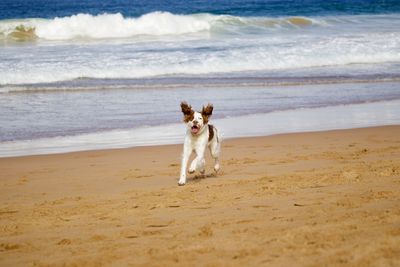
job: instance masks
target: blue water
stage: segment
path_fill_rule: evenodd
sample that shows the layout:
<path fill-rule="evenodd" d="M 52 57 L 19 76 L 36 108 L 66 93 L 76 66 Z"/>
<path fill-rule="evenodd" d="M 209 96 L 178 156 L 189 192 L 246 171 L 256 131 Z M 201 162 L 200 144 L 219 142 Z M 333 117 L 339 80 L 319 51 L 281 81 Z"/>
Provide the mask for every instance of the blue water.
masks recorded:
<path fill-rule="evenodd" d="M 37 153 L 29 148 L 45 143 L 54 145 L 54 152 L 64 145 L 78 150 L 84 148 L 83 140 L 95 134 L 96 144 L 101 143 L 102 136 L 113 139 L 113 131 L 119 130 L 138 131 L 144 127 L 155 127 L 151 143 L 165 143 L 159 129 L 181 121 L 179 103 L 183 100 L 191 101 L 197 108 L 210 101 L 215 104 L 215 118 L 225 119 L 253 114 L 272 114 L 277 111 L 292 112 L 301 109 L 348 106 L 374 102 L 396 101 L 400 99 L 400 1 L 265 1 L 135 1 L 115 0 L 111 1 L 1 0 L 0 5 L 0 148 L 6 145 L 9 156 L 15 146 L 18 155 Z M 377 111 L 373 125 L 379 124 L 379 115 L 383 122 L 396 123 L 397 117 L 391 116 L 397 111 L 390 103 L 384 115 Z M 342 125 L 372 125 L 367 122 L 357 123 L 357 115 Z M 235 136 L 241 136 L 240 127 L 235 130 Z M 111 144 L 119 147 L 118 139 Z M 22 144 L 26 151 L 18 149 Z"/>
<path fill-rule="evenodd" d="M 396 0 L 331 0 L 327 1 L 321 0 L 240 0 L 220 0 L 216 1 L 204 0 L 185 1 L 181 0 L 138 1 L 124 0 L 104 0 L 100 1 L 96 0 L 89 1 L 73 0 L 64 1 L 60 0 L 2 0 L 0 3 L 0 19 L 33 18 L 49 18 L 70 16 L 79 13 L 86 13 L 94 15 L 105 13 L 120 13 L 128 17 L 137 17 L 144 14 L 156 11 L 166 11 L 177 14 L 185 14 L 204 13 L 219 14 L 239 16 L 297 16 L 340 15 L 379 14 L 396 13 L 400 12 L 400 1 Z"/>

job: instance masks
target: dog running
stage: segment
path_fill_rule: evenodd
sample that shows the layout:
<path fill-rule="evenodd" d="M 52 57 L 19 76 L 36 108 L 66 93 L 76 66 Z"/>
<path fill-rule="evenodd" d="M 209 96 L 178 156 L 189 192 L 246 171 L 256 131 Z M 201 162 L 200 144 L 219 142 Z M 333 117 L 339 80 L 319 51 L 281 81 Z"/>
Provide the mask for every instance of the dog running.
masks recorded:
<path fill-rule="evenodd" d="M 208 104 L 207 106 L 203 107 L 201 112 L 194 111 L 188 103 L 182 101 L 181 105 L 181 109 L 184 116 L 183 120 L 186 124 L 187 128 L 184 142 L 180 176 L 178 185 L 182 186 L 186 184 L 187 177 L 186 176 L 186 171 L 189 158 L 193 151 L 196 155 L 196 156 L 190 165 L 188 172 L 192 174 L 197 171 L 203 175 L 205 172 L 205 152 L 208 147 L 214 160 L 214 169 L 216 173 L 220 168 L 219 160 L 220 148 L 220 138 L 217 129 L 212 125 L 208 123 L 213 111 L 213 104 Z"/>

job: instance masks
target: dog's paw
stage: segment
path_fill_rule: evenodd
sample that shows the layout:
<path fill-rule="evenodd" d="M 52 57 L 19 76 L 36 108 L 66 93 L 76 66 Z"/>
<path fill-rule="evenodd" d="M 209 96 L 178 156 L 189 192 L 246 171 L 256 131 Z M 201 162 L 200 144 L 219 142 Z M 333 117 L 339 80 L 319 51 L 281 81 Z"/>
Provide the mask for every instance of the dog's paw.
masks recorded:
<path fill-rule="evenodd" d="M 195 169 L 191 169 L 191 167 L 188 171 L 189 174 L 193 174 L 195 171 Z"/>
<path fill-rule="evenodd" d="M 214 167 L 214 171 L 217 173 L 220 169 L 220 165 L 218 164 L 217 163 Z"/>
<path fill-rule="evenodd" d="M 178 182 L 178 186 L 184 186 L 186 183 L 186 181 L 183 181 L 179 180 Z"/>

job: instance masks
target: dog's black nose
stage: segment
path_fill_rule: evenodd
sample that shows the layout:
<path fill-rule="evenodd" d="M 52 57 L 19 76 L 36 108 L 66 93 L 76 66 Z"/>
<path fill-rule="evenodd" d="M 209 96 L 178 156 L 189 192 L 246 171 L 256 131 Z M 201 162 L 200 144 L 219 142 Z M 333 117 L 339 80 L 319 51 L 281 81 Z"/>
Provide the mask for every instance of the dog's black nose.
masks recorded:
<path fill-rule="evenodd" d="M 194 122 L 193 120 L 193 124 L 196 125 L 198 124 L 198 121 L 195 120 Z"/>

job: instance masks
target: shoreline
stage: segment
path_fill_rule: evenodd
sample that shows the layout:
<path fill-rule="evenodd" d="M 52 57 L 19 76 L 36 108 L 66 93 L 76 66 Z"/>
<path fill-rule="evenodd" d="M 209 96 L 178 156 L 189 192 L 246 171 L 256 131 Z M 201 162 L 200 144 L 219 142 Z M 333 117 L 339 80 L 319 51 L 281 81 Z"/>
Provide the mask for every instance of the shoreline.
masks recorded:
<path fill-rule="evenodd" d="M 29 156 L 0 159 L 0 266 L 43 266 L 82 265 L 89 266 L 132 265 L 136 266 L 161 265 L 189 266 L 201 257 L 203 265 L 218 265 L 241 266 L 245 265 L 298 266 L 344 265 L 361 266 L 395 266 L 400 264 L 400 235 L 398 225 L 400 218 L 400 160 L 400 125 L 317 132 L 282 134 L 264 137 L 240 138 L 225 140 L 222 144 L 221 172 L 217 175 L 212 174 L 212 162 L 207 154 L 206 177 L 189 176 L 188 183 L 182 187 L 177 186 L 182 145 L 171 145 L 88 151 L 59 154 Z"/>
<path fill-rule="evenodd" d="M 309 108 L 302 108 L 231 117 L 212 119 L 211 123 L 217 127 L 223 139 L 229 139 L 241 137 L 270 136 L 275 134 L 296 133 L 315 131 L 349 129 L 367 127 L 373 127 L 385 125 L 400 125 L 400 100 L 396 100 L 333 106 Z M 93 133 L 70 136 L 47 138 L 42 138 L 34 140 L 0 142 L 0 157 L 48 154 L 56 154 L 68 152 L 98 150 L 120 148 L 154 146 L 182 143 L 185 132 L 185 127 L 183 123 L 174 123 L 165 125 L 140 127 L 132 129 L 118 130 L 112 130 L 105 132 Z M 181 117 L 180 112 L 177 116 L 178 121 Z"/>
<path fill-rule="evenodd" d="M 0 156 L 0 162 L 3 160 L 13 159 L 28 158 L 42 157 L 61 156 L 69 155 L 92 154 L 97 152 L 102 153 L 107 153 L 127 151 L 141 150 L 154 149 L 154 150 L 167 148 L 168 147 L 183 147 L 183 142 L 179 142 L 175 143 L 158 144 L 150 145 L 140 145 L 124 147 L 116 147 L 82 150 L 62 152 L 58 152 L 38 154 L 34 154 L 11 156 Z M 343 128 L 320 130 L 315 130 L 294 132 L 290 132 L 276 133 L 267 135 L 245 136 L 222 138 L 222 143 L 231 142 L 240 142 L 242 141 L 247 142 L 253 139 L 255 140 L 259 139 L 274 138 L 290 136 L 313 134 L 332 133 L 344 131 L 353 131 L 373 129 L 388 128 L 392 127 L 395 128 L 400 127 L 400 123 L 396 124 L 391 124 L 377 125 L 361 127 Z M 182 135 L 182 141 L 184 136 Z"/>

